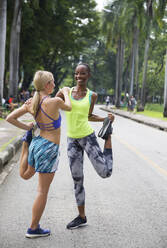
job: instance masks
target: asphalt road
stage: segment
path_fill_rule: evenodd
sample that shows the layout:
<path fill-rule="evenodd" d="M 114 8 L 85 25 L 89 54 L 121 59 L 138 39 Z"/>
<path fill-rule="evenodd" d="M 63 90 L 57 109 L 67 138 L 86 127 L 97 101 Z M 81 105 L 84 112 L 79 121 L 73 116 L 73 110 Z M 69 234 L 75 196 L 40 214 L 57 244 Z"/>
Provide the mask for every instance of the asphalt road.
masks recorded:
<path fill-rule="evenodd" d="M 24 237 L 26 230 L 29 225 L 31 217 L 31 208 L 36 192 L 37 180 L 38 174 L 28 181 L 25 181 L 19 177 L 18 172 L 19 151 L 15 156 L 8 167 L 12 169 L 10 173 L 2 185 L 0 185 L 0 248 L 7 248 L 12 247 L 21 248 L 25 247 L 30 248 L 53 248 L 87 248 L 91 247 L 102 248 L 167 248 L 167 164 L 166 147 L 167 133 L 135 122 L 131 120 L 116 116 L 114 127 L 114 131 L 112 139 L 113 143 L 114 165 L 113 175 L 107 179 L 103 179 L 98 176 L 91 165 L 85 154 L 85 166 L 86 212 L 88 220 L 88 224 L 86 227 L 77 229 L 72 231 L 65 228 L 67 223 L 77 215 L 77 213 L 73 191 L 73 184 L 68 166 L 66 151 L 66 139 L 65 122 L 62 128 L 61 151 L 61 157 L 58 171 L 51 186 L 47 206 L 41 221 L 41 226 L 52 230 L 52 235 L 49 237 L 30 240 Z M 91 123 L 97 133 L 101 126 L 101 123 Z M 97 108 L 95 112 L 104 116 L 107 114 Z M 103 145 L 103 140 L 98 139 L 102 147 Z"/>

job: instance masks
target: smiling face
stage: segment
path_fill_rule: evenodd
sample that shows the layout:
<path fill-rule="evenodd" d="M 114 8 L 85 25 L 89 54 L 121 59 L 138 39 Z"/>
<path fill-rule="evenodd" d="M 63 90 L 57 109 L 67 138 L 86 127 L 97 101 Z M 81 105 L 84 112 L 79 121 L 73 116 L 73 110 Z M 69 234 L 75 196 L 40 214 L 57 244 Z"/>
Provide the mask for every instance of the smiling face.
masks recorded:
<path fill-rule="evenodd" d="M 90 76 L 90 73 L 87 67 L 88 66 L 83 65 L 79 65 L 76 67 L 75 74 L 75 79 L 77 82 L 77 83 L 81 85 L 86 84 L 86 83 Z"/>

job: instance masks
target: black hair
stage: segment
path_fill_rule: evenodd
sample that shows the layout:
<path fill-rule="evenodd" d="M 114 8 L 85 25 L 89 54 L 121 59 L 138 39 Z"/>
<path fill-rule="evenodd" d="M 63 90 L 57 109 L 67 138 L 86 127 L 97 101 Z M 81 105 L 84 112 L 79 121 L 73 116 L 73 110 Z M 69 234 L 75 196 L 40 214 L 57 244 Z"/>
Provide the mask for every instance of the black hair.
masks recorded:
<path fill-rule="evenodd" d="M 89 73 L 91 72 L 90 66 L 88 64 L 80 62 L 77 66 L 78 66 L 82 65 L 86 67 Z"/>

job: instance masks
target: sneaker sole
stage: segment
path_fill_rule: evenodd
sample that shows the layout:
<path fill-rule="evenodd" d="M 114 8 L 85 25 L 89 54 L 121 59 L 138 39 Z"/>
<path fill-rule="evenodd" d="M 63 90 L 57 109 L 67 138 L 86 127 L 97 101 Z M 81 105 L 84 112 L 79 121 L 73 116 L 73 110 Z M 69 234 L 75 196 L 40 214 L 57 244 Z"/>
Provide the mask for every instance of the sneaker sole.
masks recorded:
<path fill-rule="evenodd" d="M 111 122 L 109 119 L 108 123 L 104 124 L 104 125 L 101 129 L 98 134 L 98 137 L 103 137 L 106 132 L 106 131 L 108 128 Z M 105 125 L 106 125 L 106 126 L 105 127 Z"/>
<path fill-rule="evenodd" d="M 28 238 L 32 238 L 45 237 L 50 235 L 50 233 L 46 234 L 26 234 L 25 237 Z"/>
<path fill-rule="evenodd" d="M 86 224 L 88 223 L 84 223 L 77 226 L 68 228 L 66 228 L 70 230 L 79 228 L 80 227 L 88 225 Z"/>

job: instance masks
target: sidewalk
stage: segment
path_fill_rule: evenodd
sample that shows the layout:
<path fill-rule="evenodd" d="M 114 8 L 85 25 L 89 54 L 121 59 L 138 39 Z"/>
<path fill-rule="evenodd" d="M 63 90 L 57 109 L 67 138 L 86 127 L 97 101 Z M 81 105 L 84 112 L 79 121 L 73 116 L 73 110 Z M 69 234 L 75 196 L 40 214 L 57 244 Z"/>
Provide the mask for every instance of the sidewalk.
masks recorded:
<path fill-rule="evenodd" d="M 167 121 L 159 120 L 161 119 L 153 118 L 149 117 L 135 113 L 129 112 L 123 110 L 117 109 L 115 109 L 111 107 L 106 108 L 105 106 L 100 106 L 100 109 L 105 110 L 103 111 L 111 112 L 117 115 L 130 119 L 143 124 L 156 128 L 160 130 L 165 131 L 167 132 Z"/>
<path fill-rule="evenodd" d="M 21 146 L 22 142 L 21 140 L 23 135 L 26 132 L 12 125 L 11 124 L 4 120 L 0 120 L 0 173 L 1 173 L 5 165 L 10 161 Z M 29 114 L 27 114 L 20 118 L 23 122 L 29 122 L 33 121 L 33 119 L 31 115 Z"/>
<path fill-rule="evenodd" d="M 15 127 L 4 120 L 0 120 L 0 173 L 1 173 L 5 165 L 10 161 L 21 146 L 22 142 L 21 140 L 23 135 L 25 131 Z M 115 113 L 113 114 L 119 115 L 126 118 L 145 124 L 163 131 L 167 131 L 167 121 L 160 120 L 158 119 L 152 118 L 137 114 L 135 114 L 125 111 L 109 107 L 107 110 L 105 106 L 102 105 L 98 105 L 100 109 L 105 111 Z M 22 117 L 19 119 L 26 122 L 30 122 L 34 120 L 30 114 L 27 114 Z"/>

